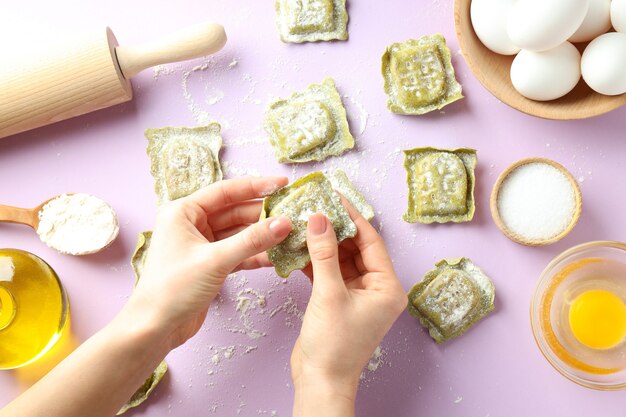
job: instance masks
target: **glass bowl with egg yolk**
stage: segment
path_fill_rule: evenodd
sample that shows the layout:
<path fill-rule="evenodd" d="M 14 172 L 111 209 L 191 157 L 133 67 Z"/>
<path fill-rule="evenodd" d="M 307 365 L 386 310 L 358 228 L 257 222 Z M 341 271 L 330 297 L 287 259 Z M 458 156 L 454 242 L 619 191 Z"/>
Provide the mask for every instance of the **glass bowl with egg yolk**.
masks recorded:
<path fill-rule="evenodd" d="M 541 275 L 531 301 L 531 325 L 534 337 L 542 353 L 557 371 L 574 382 L 586 387 L 602 390 L 617 390 L 626 388 L 626 244 L 618 242 L 598 241 L 579 245 L 569 249 L 552 260 Z"/>

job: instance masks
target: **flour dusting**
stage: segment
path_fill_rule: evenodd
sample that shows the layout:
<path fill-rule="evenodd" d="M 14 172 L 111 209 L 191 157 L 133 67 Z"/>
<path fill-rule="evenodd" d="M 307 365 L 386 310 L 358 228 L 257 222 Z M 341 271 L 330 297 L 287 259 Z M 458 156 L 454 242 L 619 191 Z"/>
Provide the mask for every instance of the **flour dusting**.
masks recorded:
<path fill-rule="evenodd" d="M 209 113 L 199 108 L 192 95 L 189 90 L 189 80 L 193 72 L 202 71 L 208 68 L 208 64 L 203 64 L 205 65 L 193 67 L 191 71 L 186 71 L 183 73 L 181 85 L 182 86 L 183 94 L 189 110 L 192 114 L 195 121 L 200 125 L 205 125 L 210 123 L 213 121 Z"/>

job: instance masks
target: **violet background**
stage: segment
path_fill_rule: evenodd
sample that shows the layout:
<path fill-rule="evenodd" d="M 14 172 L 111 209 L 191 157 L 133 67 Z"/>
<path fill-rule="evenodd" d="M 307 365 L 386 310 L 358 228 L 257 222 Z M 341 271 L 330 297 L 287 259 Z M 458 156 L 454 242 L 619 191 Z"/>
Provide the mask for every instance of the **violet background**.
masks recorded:
<path fill-rule="evenodd" d="M 295 45 L 280 42 L 276 28 L 273 1 L 238 0 L 121 1 L 93 2 L 62 0 L 51 2 L 29 0 L 0 4 L 0 32 L 8 49 L 59 33 L 111 27 L 121 44 L 139 44 L 184 26 L 207 20 L 224 24 L 230 38 L 224 50 L 213 57 L 169 66 L 167 72 L 144 71 L 133 80 L 135 97 L 132 102 L 0 140 L 0 203 L 29 207 L 62 192 L 88 192 L 106 200 L 116 209 L 122 229 L 118 240 L 102 253 L 84 257 L 63 256 L 45 246 L 27 226 L 0 224 L 0 246 L 28 250 L 48 261 L 60 276 L 70 296 L 74 336 L 83 341 L 107 323 L 123 305 L 132 289 L 134 278 L 129 263 L 138 232 L 153 228 L 156 206 L 143 132 L 148 127 L 195 125 L 200 121 L 189 108 L 190 96 L 197 113 L 204 112 L 222 124 L 225 145 L 222 154 L 227 178 L 243 174 L 282 174 L 294 179 L 314 170 L 344 168 L 379 212 L 374 221 L 389 246 L 399 277 L 407 291 L 439 258 L 468 256 L 491 277 L 496 287 L 496 310 L 462 337 L 438 347 L 412 317 L 404 313 L 382 343 L 383 354 L 377 371 L 365 371 L 357 402 L 358 416 L 473 416 L 624 415 L 624 392 L 599 392 L 579 387 L 556 372 L 537 350 L 529 325 L 529 302 L 536 280 L 548 261 L 568 247 L 591 240 L 626 240 L 625 107 L 600 117 L 578 121 L 548 121 L 522 114 L 495 99 L 475 79 L 459 53 L 454 30 L 451 0 L 349 1 L 349 41 Z M 293 395 L 289 371 L 289 356 L 299 328 L 298 311 L 304 311 L 311 290 L 308 281 L 298 272 L 284 282 L 268 269 L 238 275 L 227 282 L 221 301 L 212 307 L 201 333 L 168 356 L 171 371 L 146 404 L 126 414 L 139 416 L 290 415 Z M 583 214 L 575 230 L 560 243 L 541 248 L 523 247 L 504 238 L 490 218 L 489 193 L 499 173 L 512 162 L 528 156 L 545 156 L 564 164 L 579 181 L 584 201 Z M 334 77 L 349 112 L 357 149 L 322 163 L 294 166 L 277 164 L 261 127 L 265 109 L 272 97 L 284 97 L 328 76 Z M 475 218 L 470 224 L 410 225 L 400 219 L 406 207 L 405 175 L 400 150 L 423 146 L 448 148 L 471 147 L 478 150 Z M 439 111 L 421 117 L 397 116 L 386 110 L 379 59 L 388 44 L 437 32 L 446 36 L 466 98 Z M 247 287 L 266 295 L 267 307 L 250 311 L 251 326 L 267 335 L 256 340 L 230 330 L 243 327 L 235 307 L 236 294 Z M 20 388 L 12 371 L 0 372 L 0 407 L 19 394 Z M 359 105 L 369 114 L 364 134 L 359 134 Z M 230 345 L 236 347 L 230 360 L 223 354 Z M 215 365 L 211 359 L 217 353 L 221 361 Z"/>

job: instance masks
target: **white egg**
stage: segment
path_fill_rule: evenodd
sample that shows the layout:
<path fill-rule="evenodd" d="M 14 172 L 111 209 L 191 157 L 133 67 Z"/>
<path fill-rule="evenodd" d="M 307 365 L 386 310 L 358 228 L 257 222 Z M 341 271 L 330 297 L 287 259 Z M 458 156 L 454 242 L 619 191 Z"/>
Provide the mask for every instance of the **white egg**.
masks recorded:
<path fill-rule="evenodd" d="M 483 44 L 489 49 L 494 52 L 505 55 L 512 55 L 518 53 L 520 48 L 513 44 L 508 36 L 506 28 L 507 24 L 507 15 L 516 0 L 472 0 L 470 8 L 470 14 L 471 20 L 475 33 Z"/>
<path fill-rule="evenodd" d="M 575 46 L 567 41 L 555 48 L 545 51 L 538 52 L 523 50 L 516 56 L 511 65 L 511 80 L 516 90 L 525 97 L 535 100 L 544 101 L 556 99 L 565 95 L 573 89 L 581 78 L 580 63 L 581 55 Z"/>
<path fill-rule="evenodd" d="M 612 32 L 600 36 L 593 40 L 586 48 L 583 53 L 581 64 L 582 76 L 586 83 L 594 90 L 602 94 L 611 95 L 617 95 L 626 93 L 626 33 Z"/>
<path fill-rule="evenodd" d="M 583 22 L 589 6 L 589 0 L 518 0 L 511 9 L 507 21 L 507 32 L 513 43 L 523 49 L 534 51 L 544 51 L 557 47 L 573 35 Z"/>
<path fill-rule="evenodd" d="M 581 25 L 569 39 L 570 42 L 585 42 L 590 41 L 600 35 L 607 32 L 611 27 L 610 13 L 611 5 L 611 0 L 589 0 L 589 7 L 585 17 Z"/>
<path fill-rule="evenodd" d="M 613 28 L 617 31 L 622 33 L 626 33 L 626 0 L 612 0 L 611 4 L 610 15 Z"/>

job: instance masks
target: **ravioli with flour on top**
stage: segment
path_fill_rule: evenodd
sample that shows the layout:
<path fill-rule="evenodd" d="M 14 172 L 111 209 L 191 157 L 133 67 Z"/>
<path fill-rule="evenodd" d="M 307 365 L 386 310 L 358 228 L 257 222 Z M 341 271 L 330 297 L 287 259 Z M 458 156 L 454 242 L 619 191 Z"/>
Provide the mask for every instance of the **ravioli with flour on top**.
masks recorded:
<path fill-rule="evenodd" d="M 155 180 L 155 188 L 158 198 L 158 204 L 162 204 L 188 195 L 223 178 L 219 160 L 219 152 L 222 146 L 222 139 L 220 135 L 220 124 L 212 123 L 206 126 L 196 127 L 168 127 L 147 129 L 144 134 L 149 141 L 147 151 L 151 161 L 151 173 Z"/>
<path fill-rule="evenodd" d="M 331 181 L 333 189 L 334 189 L 342 194 L 349 202 L 366 220 L 371 221 L 375 216 L 374 209 L 364 196 L 356 187 L 348 177 L 345 171 L 337 169 L 326 177 Z"/>
<path fill-rule="evenodd" d="M 135 250 L 131 258 L 131 266 L 135 275 L 136 282 L 138 282 L 142 274 L 148 252 L 151 242 L 152 235 L 152 231 L 143 231 L 138 236 L 138 240 L 136 245 Z"/>
<path fill-rule="evenodd" d="M 384 79 L 384 89 L 388 96 L 387 107 L 394 113 L 413 115 L 418 115 L 439 109 L 450 103 L 463 98 L 461 85 L 456 81 L 450 53 L 443 36 L 439 34 L 435 34 L 417 39 L 411 39 L 401 43 L 395 43 L 389 46 L 382 57 L 382 71 Z"/>
<path fill-rule="evenodd" d="M 449 150 L 426 147 L 413 149 L 404 151 L 404 165 L 407 172 L 408 196 L 408 210 L 403 216 L 404 220 L 410 223 L 418 222 L 427 224 L 431 223 L 460 222 L 470 221 L 473 217 L 475 209 L 474 192 L 475 176 L 474 172 L 477 162 L 476 150 L 470 149 L 461 149 Z"/>
<path fill-rule="evenodd" d="M 337 40 L 346 40 L 348 36 L 347 28 L 348 16 L 346 8 L 346 0 L 276 0 L 275 7 L 277 15 L 276 20 L 280 38 L 284 42 L 298 43 L 307 42 Z"/>
<path fill-rule="evenodd" d="M 494 309 L 495 287 L 489 278 L 468 258 L 455 258 L 440 260 L 433 269 L 427 273 L 422 281 L 413 286 L 408 295 L 408 309 L 410 314 L 418 319 L 423 327 L 427 328 L 432 338 L 438 343 L 460 336 L 479 320 Z"/>
<path fill-rule="evenodd" d="M 261 219 L 273 216 L 286 216 L 292 221 L 293 229 L 284 241 L 267 251 L 269 260 L 273 264 L 278 275 L 285 278 L 293 271 L 306 267 L 310 263 L 310 258 L 306 243 L 306 236 L 308 220 L 311 215 L 320 212 L 327 216 L 335 231 L 338 243 L 347 238 L 356 236 L 357 230 L 340 198 L 334 191 L 330 182 L 322 172 L 313 172 L 278 190 L 264 199 Z"/>
<path fill-rule="evenodd" d="M 293 93 L 290 98 L 277 100 L 270 105 L 264 123 L 264 127 L 268 134 L 270 143 L 279 162 L 284 163 L 301 163 L 315 160 L 320 161 L 330 156 L 336 156 L 354 147 L 354 139 L 349 130 L 346 112 L 334 82 L 331 78 L 326 78 L 319 84 L 312 84 L 302 91 Z"/>
<path fill-rule="evenodd" d="M 123 407 L 118 411 L 116 415 L 120 415 L 123 414 L 130 409 L 138 406 L 147 400 L 156 387 L 163 378 L 167 372 L 168 367 L 166 362 L 162 361 L 144 383 L 133 395 Z"/>
<path fill-rule="evenodd" d="M 167 372 L 168 367 L 166 362 L 162 361 L 147 380 L 137 390 L 124 406 L 118 411 L 117 415 L 121 415 L 130 409 L 138 406 L 148 399 L 148 398 Z M 142 274 L 152 235 L 152 231 L 146 231 L 139 234 L 136 247 L 131 259 L 131 265 L 135 274 L 137 284 Z"/>

